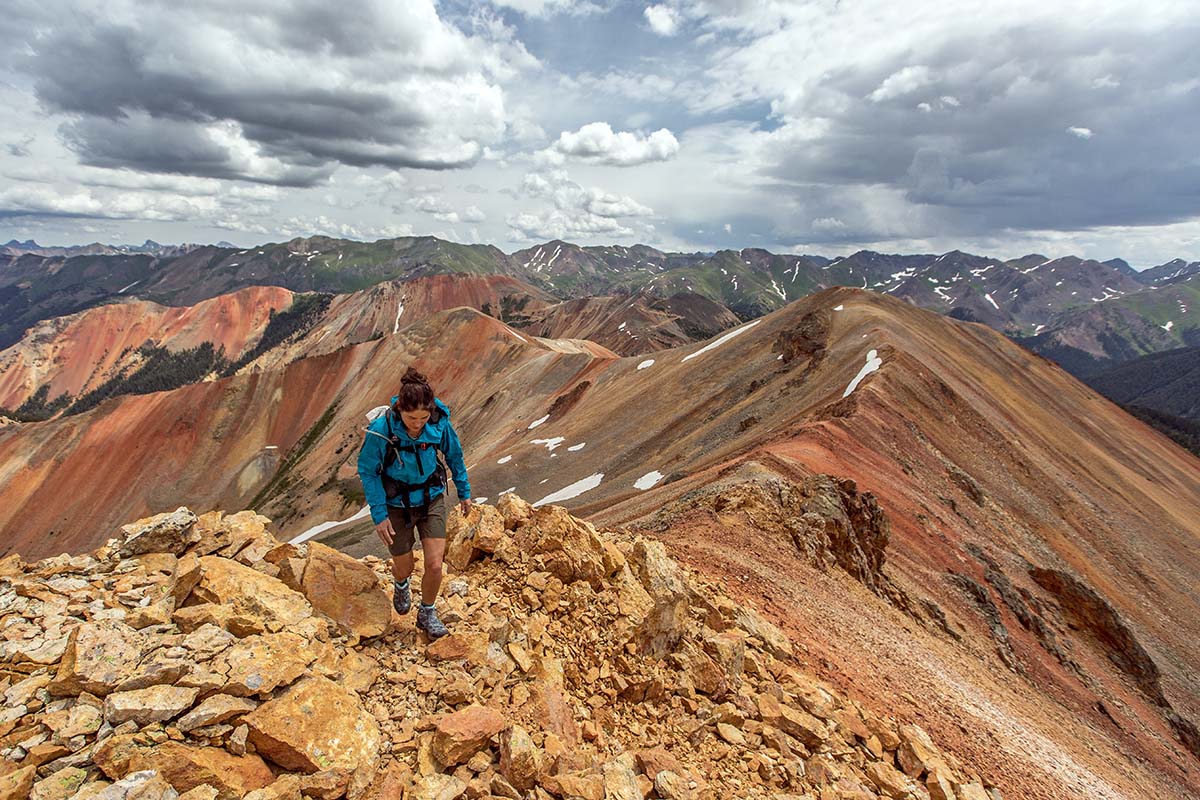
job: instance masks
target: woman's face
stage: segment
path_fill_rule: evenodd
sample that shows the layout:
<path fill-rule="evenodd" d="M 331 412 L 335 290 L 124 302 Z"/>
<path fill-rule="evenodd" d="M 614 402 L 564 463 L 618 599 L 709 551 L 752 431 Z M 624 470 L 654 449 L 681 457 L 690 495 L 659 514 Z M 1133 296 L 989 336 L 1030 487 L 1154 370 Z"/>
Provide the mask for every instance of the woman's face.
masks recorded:
<path fill-rule="evenodd" d="M 426 410 L 417 410 L 407 411 L 401 411 L 401 418 L 406 428 L 411 431 L 418 431 L 422 429 L 430 417 L 430 412 Z"/>

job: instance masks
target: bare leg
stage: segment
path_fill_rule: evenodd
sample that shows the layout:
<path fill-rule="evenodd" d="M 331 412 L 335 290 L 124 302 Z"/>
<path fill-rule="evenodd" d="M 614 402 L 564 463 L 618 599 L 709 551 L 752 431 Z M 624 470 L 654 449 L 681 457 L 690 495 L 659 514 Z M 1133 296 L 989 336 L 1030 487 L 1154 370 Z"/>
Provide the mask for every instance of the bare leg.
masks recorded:
<path fill-rule="evenodd" d="M 423 555 L 422 600 L 426 605 L 432 605 L 438 596 L 443 576 L 443 558 L 446 547 L 446 538 L 426 538 L 422 540 Z M 411 559 L 409 569 L 411 573 Z"/>
<path fill-rule="evenodd" d="M 414 557 L 411 551 L 407 554 L 392 557 L 392 573 L 396 582 L 402 582 L 410 576 L 414 569 Z"/>

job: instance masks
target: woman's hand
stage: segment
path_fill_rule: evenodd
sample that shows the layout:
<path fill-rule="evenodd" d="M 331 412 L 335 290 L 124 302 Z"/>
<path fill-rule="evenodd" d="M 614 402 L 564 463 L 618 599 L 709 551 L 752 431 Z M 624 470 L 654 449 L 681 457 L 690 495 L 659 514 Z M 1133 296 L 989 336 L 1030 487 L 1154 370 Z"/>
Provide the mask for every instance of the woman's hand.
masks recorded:
<path fill-rule="evenodd" d="M 374 527 L 377 533 L 384 545 L 390 548 L 395 534 L 390 519 L 386 519 Z"/>
<path fill-rule="evenodd" d="M 459 505 L 460 505 L 460 512 L 465 518 L 468 514 L 472 505 L 472 501 L 468 498 L 461 501 Z"/>

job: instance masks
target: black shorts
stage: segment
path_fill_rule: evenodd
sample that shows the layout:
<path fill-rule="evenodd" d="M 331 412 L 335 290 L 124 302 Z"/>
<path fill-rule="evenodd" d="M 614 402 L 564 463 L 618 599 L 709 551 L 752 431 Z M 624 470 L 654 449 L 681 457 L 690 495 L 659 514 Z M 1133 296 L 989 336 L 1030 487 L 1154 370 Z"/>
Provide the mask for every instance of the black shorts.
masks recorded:
<path fill-rule="evenodd" d="M 411 552 L 415 544 L 414 528 L 422 539 L 431 538 L 446 539 L 446 520 L 445 491 L 429 502 L 428 509 L 409 510 L 412 522 L 405 525 L 405 511 L 402 507 L 388 505 L 387 510 L 394 532 L 393 540 L 389 550 L 392 556 L 400 556 Z"/>

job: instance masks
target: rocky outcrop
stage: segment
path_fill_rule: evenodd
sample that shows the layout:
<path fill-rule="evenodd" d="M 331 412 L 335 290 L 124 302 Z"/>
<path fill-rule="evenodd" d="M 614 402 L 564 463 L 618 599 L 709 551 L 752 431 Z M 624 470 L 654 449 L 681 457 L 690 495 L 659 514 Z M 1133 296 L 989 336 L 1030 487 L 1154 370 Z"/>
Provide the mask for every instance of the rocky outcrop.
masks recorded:
<path fill-rule="evenodd" d="M 774 625 L 675 564 L 659 541 L 630 535 L 614 539 L 554 505 L 536 509 L 511 494 L 497 507 L 477 507 L 466 520 L 453 511 L 450 526 L 465 567 L 451 576 L 441 606 L 453 634 L 428 644 L 412 627 L 379 623 L 374 594 L 386 595 L 388 565 L 376 558 L 353 560 L 331 550 L 279 544 L 256 514 L 203 515 L 161 551 L 132 554 L 120 539 L 89 555 L 10 563 L 0 579 L 0 627 L 8 636 L 0 665 L 0 797 L 297 800 L 301 798 L 618 798 L 929 798 L 988 797 L 921 729 L 877 717 L 791 666 L 792 645 Z M 167 612 L 152 622 L 138 614 L 154 606 Z M 144 521 L 129 528 L 141 532 L 156 524 Z"/>
<path fill-rule="evenodd" d="M 829 327 L 832 315 L 828 309 L 823 308 L 804 315 L 796 327 L 782 332 L 773 344 L 772 352 L 780 354 L 785 365 L 798 358 L 811 358 L 813 368 L 823 359 L 829 335 Z"/>
<path fill-rule="evenodd" d="M 717 483 L 688 493 L 655 514 L 650 520 L 639 525 L 641 529 L 655 530 L 667 527 L 679 516 L 707 511 L 715 515 L 741 514 L 751 526 L 763 532 L 777 535 L 789 541 L 805 560 L 822 569 L 841 568 L 879 595 L 904 608 L 911 606 L 908 598 L 885 575 L 886 550 L 890 536 L 890 523 L 872 492 L 859 492 L 856 481 L 820 474 L 795 481 L 780 476 L 753 461 L 740 465 L 736 473 Z"/>
<path fill-rule="evenodd" d="M 1037 584 L 1052 594 L 1058 601 L 1063 612 L 1079 627 L 1090 632 L 1096 639 L 1108 657 L 1117 667 L 1130 676 L 1146 695 L 1161 706 L 1167 704 L 1160 685 L 1160 673 L 1156 664 L 1137 639 L 1132 630 L 1112 606 L 1078 578 L 1063 571 L 1035 567 L 1030 570 L 1030 575 Z"/>

